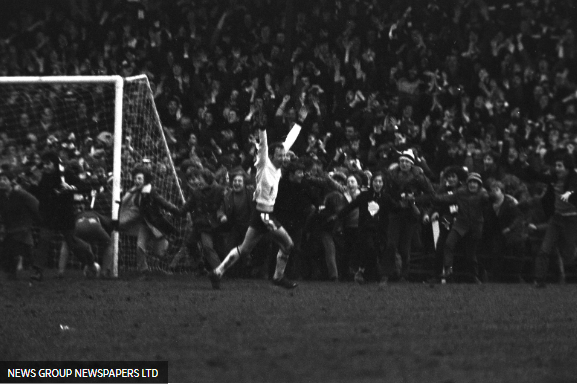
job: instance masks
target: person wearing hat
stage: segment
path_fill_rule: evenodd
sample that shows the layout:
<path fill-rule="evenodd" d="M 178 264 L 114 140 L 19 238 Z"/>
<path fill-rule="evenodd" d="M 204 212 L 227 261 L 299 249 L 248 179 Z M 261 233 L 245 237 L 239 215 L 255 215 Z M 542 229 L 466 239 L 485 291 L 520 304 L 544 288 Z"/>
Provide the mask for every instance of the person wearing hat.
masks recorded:
<path fill-rule="evenodd" d="M 74 232 L 75 226 L 75 214 L 73 198 L 75 192 L 83 193 L 76 186 L 82 186 L 80 179 L 63 166 L 60 159 L 56 153 L 49 151 L 42 155 L 43 168 L 41 178 L 37 190 L 41 220 L 40 233 L 33 264 L 34 272 L 30 278 L 35 281 L 41 281 L 43 277 L 43 271 L 47 263 L 47 259 L 54 235 L 60 233 L 69 247 L 80 261 L 89 267 L 93 275 L 98 276 L 100 272 L 100 268 L 88 243 L 79 238 Z"/>
<path fill-rule="evenodd" d="M 499 280 L 503 280 L 508 278 L 507 276 L 515 277 L 518 282 L 523 282 L 521 273 L 526 262 L 524 250 L 524 244 L 526 239 L 523 235 L 523 216 L 516 199 L 505 192 L 505 184 L 500 181 L 494 181 L 490 183 L 490 192 L 491 204 L 485 206 L 485 222 L 483 238 L 483 244 L 492 255 L 491 262 L 491 273 Z M 516 257 L 514 259 L 504 258 L 508 256 Z"/>
<path fill-rule="evenodd" d="M 21 188 L 14 188 L 13 184 L 15 179 L 14 175 L 11 171 L 1 168 L 0 171 L 0 219 L 4 226 L 5 235 L 2 244 L 2 254 L 0 258 L 1 265 L 10 278 L 16 278 L 18 262 L 18 258 L 22 258 L 26 262 L 30 261 L 34 244 L 33 239 L 32 229 L 40 221 L 40 217 L 38 209 L 38 200 L 31 194 Z"/>
<path fill-rule="evenodd" d="M 385 266 L 392 265 L 394 260 L 395 270 L 395 276 L 402 281 L 406 281 L 409 275 L 411 248 L 412 239 L 418 230 L 421 215 L 420 210 L 415 204 L 415 198 L 435 194 L 432 184 L 421 168 L 415 165 L 415 157 L 413 152 L 410 148 L 401 153 L 397 164 L 391 165 L 386 180 L 389 184 L 386 188 L 390 195 L 393 203 L 388 219 L 387 234 L 387 248 L 385 254 Z M 384 280 L 389 279 L 385 275 Z"/>
<path fill-rule="evenodd" d="M 469 266 L 469 273 L 474 283 L 481 283 L 477 255 L 477 249 L 482 236 L 484 221 L 484 207 L 489 200 L 489 196 L 487 192 L 483 187 L 483 182 L 479 173 L 469 173 L 466 181 L 466 185 L 459 188 L 451 194 L 448 193 L 435 196 L 432 201 L 437 204 L 441 203 L 457 205 L 458 209 L 455 221 L 447 237 L 444 248 L 443 259 L 443 270 L 441 278 L 445 280 L 449 279 L 453 273 L 453 263 L 457 250 L 458 243 L 462 240 L 465 247 L 465 257 Z"/>

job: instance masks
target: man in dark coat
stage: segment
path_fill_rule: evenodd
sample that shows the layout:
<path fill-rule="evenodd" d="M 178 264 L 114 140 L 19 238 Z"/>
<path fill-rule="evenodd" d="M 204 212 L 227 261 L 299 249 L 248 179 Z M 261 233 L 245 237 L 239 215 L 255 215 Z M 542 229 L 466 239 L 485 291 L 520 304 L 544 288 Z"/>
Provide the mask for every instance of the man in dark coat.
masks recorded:
<path fill-rule="evenodd" d="M 388 217 L 386 258 L 389 263 L 396 259 L 396 273 L 401 280 L 407 280 L 410 267 L 411 242 L 419 228 L 420 211 L 415 204 L 414 198 L 424 195 L 434 195 L 434 190 L 430 181 L 425 175 L 422 169 L 415 165 L 415 158 L 411 149 L 403 152 L 399 158 L 398 166 L 391 168 L 387 177 L 387 191 L 395 203 Z M 397 256 L 400 255 L 400 261 Z"/>
<path fill-rule="evenodd" d="M 13 173 L 7 170 L 0 169 L 0 220 L 4 226 L 5 235 L 1 245 L 2 251 L 0 258 L 1 265 L 10 278 L 16 278 L 18 262 L 19 257 L 28 262 L 32 255 L 32 250 L 34 245 L 33 240 L 32 229 L 40 220 L 38 208 L 38 200 L 32 195 L 26 191 L 20 188 L 14 188 L 13 183 L 15 178 Z"/>
<path fill-rule="evenodd" d="M 308 241 L 306 246 L 307 262 L 312 265 L 313 258 L 310 258 L 311 254 L 318 250 L 318 246 L 322 246 L 327 270 L 328 279 L 332 281 L 346 280 L 349 272 L 349 266 L 342 257 L 337 259 L 337 252 L 334 238 L 340 226 L 337 216 L 343 208 L 347 206 L 348 202 L 344 194 L 346 190 L 346 176 L 342 173 L 334 173 L 330 178 L 338 184 L 334 184 L 334 190 L 330 191 L 325 197 L 323 203 L 319 208 L 317 213 L 313 215 L 307 223 L 305 232 L 308 236 Z"/>
<path fill-rule="evenodd" d="M 492 272 L 498 279 L 502 279 L 509 275 L 514 275 L 519 281 L 524 263 L 523 259 L 524 255 L 523 220 L 521 211 L 518 207 L 517 201 L 512 197 L 504 193 L 505 188 L 503 183 L 498 181 L 493 181 L 490 186 L 490 196 L 491 204 L 485 206 L 484 242 L 493 258 L 493 265 Z M 516 258 L 506 265 L 505 256 Z"/>
<path fill-rule="evenodd" d="M 287 275 L 292 278 L 302 278 L 304 267 L 301 250 L 301 246 L 303 235 L 303 231 L 308 216 L 314 212 L 315 206 L 315 198 L 309 180 L 304 177 L 304 164 L 299 161 L 292 161 L 285 168 L 286 174 L 280 179 L 277 198 L 275 204 L 275 211 L 279 220 L 284 226 L 294 243 L 293 251 L 287 267 Z"/>
<path fill-rule="evenodd" d="M 538 173 L 530 167 L 526 168 L 528 178 L 542 182 L 547 183 L 548 187 L 542 202 L 545 213 L 550 217 L 548 227 L 535 263 L 535 283 L 538 288 L 544 288 L 550 258 L 555 256 L 558 249 L 565 264 L 573 262 L 576 255 L 575 250 L 577 243 L 577 192 L 577 174 L 575 170 L 575 163 L 572 157 L 567 155 L 557 157 L 555 164 L 554 173 L 547 175 Z"/>
<path fill-rule="evenodd" d="M 37 197 L 39 201 L 39 210 L 41 218 L 41 226 L 39 238 L 33 265 L 34 271 L 30 280 L 40 281 L 43 277 L 43 271 L 47 263 L 47 259 L 52 239 L 56 233 L 61 233 L 68 247 L 81 262 L 88 267 L 96 277 L 100 272 L 100 266 L 95 262 L 95 258 L 88 243 L 77 237 L 74 231 L 75 227 L 75 212 L 73 198 L 75 192 L 82 192 L 82 183 L 77 176 L 65 169 L 56 153 L 48 152 L 42 155 L 43 168 L 42 176 L 37 189 Z"/>
<path fill-rule="evenodd" d="M 455 193 L 438 195 L 432 199 L 437 203 L 443 202 L 458 205 L 458 212 L 455 221 L 446 241 L 444 253 L 444 258 L 443 279 L 447 279 L 453 274 L 453 263 L 456 252 L 458 242 L 464 238 L 465 253 L 465 257 L 469 265 L 469 273 L 472 277 L 474 282 L 481 283 L 479 276 L 479 270 L 477 256 L 477 248 L 482 237 L 484 219 L 483 215 L 484 207 L 489 198 L 487 191 L 482 187 L 483 181 L 478 173 L 470 173 L 467 178 L 466 186 L 458 189 Z"/>
<path fill-rule="evenodd" d="M 212 269 L 217 268 L 221 261 L 217 253 L 214 248 L 214 236 L 220 225 L 222 218 L 219 213 L 224 197 L 225 187 L 214 182 L 214 176 L 210 170 L 204 170 L 195 176 L 200 180 L 201 186 L 192 190 L 190 195 L 186 202 L 179 210 L 181 216 L 190 213 L 194 228 L 193 233 L 193 239 L 201 242 L 204 257 Z"/>

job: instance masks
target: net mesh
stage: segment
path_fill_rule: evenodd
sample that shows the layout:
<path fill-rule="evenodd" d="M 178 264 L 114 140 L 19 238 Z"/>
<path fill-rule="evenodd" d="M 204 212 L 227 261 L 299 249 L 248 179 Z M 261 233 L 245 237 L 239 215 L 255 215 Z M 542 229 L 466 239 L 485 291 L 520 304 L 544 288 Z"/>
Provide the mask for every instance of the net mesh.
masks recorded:
<path fill-rule="evenodd" d="M 33 189 L 41 177 L 40 155 L 47 150 L 57 151 L 65 164 L 78 172 L 93 188 L 93 194 L 89 198 L 94 210 L 109 217 L 112 209 L 112 189 L 114 114 L 115 88 L 113 83 L 79 83 L 54 84 L 34 82 L 26 83 L 0 83 L 0 166 L 9 167 L 17 175 L 19 183 L 28 189 Z M 124 192 L 132 185 L 131 171 L 135 166 L 144 162 L 150 167 L 155 178 L 154 186 L 163 197 L 178 206 L 182 204 L 182 195 L 157 114 L 151 90 L 146 78 L 125 80 L 123 99 L 123 145 L 121 167 L 121 187 Z M 151 269 L 166 269 L 182 246 L 187 219 L 165 216 L 177 230 L 177 234 L 170 236 L 168 253 L 161 257 L 150 254 L 146 258 Z M 136 264 L 136 238 L 121 234 L 119 245 L 119 272 L 133 270 Z M 61 239 L 55 239 L 51 264 L 56 267 Z"/>
<path fill-rule="evenodd" d="M 122 163 L 122 187 L 124 192 L 132 186 L 131 171 L 135 165 L 143 163 L 151 168 L 154 178 L 153 185 L 164 198 L 178 206 L 182 205 L 184 199 L 177 176 L 171 161 L 170 149 L 167 144 L 157 112 L 151 89 L 146 78 L 127 80 L 124 85 L 123 125 L 124 141 Z M 186 258 L 173 258 L 180 251 L 180 257 L 186 249 L 182 249 L 183 241 L 187 227 L 187 218 L 165 215 L 178 232 L 169 236 L 169 246 L 167 252 L 162 256 L 155 255 L 149 251 L 147 255 L 147 263 L 152 270 L 165 270 L 169 267 L 178 267 L 187 262 Z M 121 233 L 120 242 L 120 253 L 125 263 L 119 263 L 119 268 L 130 269 L 135 266 L 136 238 Z"/>

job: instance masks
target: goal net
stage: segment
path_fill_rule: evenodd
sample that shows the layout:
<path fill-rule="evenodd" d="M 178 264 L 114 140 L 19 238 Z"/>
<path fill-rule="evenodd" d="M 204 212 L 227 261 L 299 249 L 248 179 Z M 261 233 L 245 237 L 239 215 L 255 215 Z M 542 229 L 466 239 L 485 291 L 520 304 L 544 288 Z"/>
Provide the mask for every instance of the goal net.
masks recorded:
<path fill-rule="evenodd" d="M 87 195 L 88 207 L 117 221 L 121 193 L 132 186 L 131 170 L 137 165 L 144 164 L 150 168 L 155 178 L 153 185 L 164 198 L 179 206 L 184 199 L 176 171 L 172 163 L 171 148 L 164 135 L 148 80 L 144 75 L 123 79 L 118 76 L 34 77 L 0 78 L 0 165 L 11 168 L 24 188 L 34 188 L 41 176 L 40 154 L 48 150 L 57 152 L 65 165 L 73 170 L 91 186 L 92 193 Z M 136 240 L 132 237 L 113 232 L 115 247 L 115 262 L 114 272 L 134 270 L 136 265 Z M 161 257 L 148 255 L 147 261 L 151 269 L 166 269 L 181 247 L 187 219 L 167 216 L 177 230 L 177 234 L 171 236 L 168 253 Z M 61 239 L 54 239 L 53 265 L 59 257 Z"/>
<path fill-rule="evenodd" d="M 141 75 L 125 79 L 124 86 L 123 113 L 123 143 L 121 179 L 123 192 L 129 189 L 133 184 L 131 173 L 134 166 L 138 164 L 150 167 L 154 180 L 153 185 L 164 198 L 178 206 L 182 205 L 185 199 L 181 188 L 178 176 L 173 163 L 172 144 L 167 143 L 148 80 L 145 75 Z M 162 257 L 147 252 L 147 262 L 150 269 L 166 271 L 183 245 L 183 241 L 187 228 L 187 218 L 165 215 L 177 231 L 169 236 L 169 246 L 167 251 Z M 122 269 L 133 269 L 136 264 L 136 238 L 120 233 L 120 254 L 123 260 Z"/>

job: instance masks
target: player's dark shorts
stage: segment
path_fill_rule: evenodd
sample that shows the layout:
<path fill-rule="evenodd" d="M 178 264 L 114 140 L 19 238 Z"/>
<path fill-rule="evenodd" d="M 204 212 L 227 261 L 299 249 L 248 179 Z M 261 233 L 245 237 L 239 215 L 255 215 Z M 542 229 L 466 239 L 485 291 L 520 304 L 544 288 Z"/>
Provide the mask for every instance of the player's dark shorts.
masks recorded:
<path fill-rule="evenodd" d="M 273 213 L 265 213 L 257 210 L 253 210 L 251 216 L 249 226 L 253 228 L 259 232 L 265 233 L 271 231 L 263 221 L 262 215 L 267 220 L 274 224 L 277 229 L 282 227 L 282 224 L 275 218 Z"/>
<path fill-rule="evenodd" d="M 102 227 L 100 223 L 96 221 L 92 218 L 78 218 L 76 223 L 75 232 L 78 237 L 86 242 L 90 243 L 94 243 L 107 244 L 111 241 L 111 238 Z"/>

